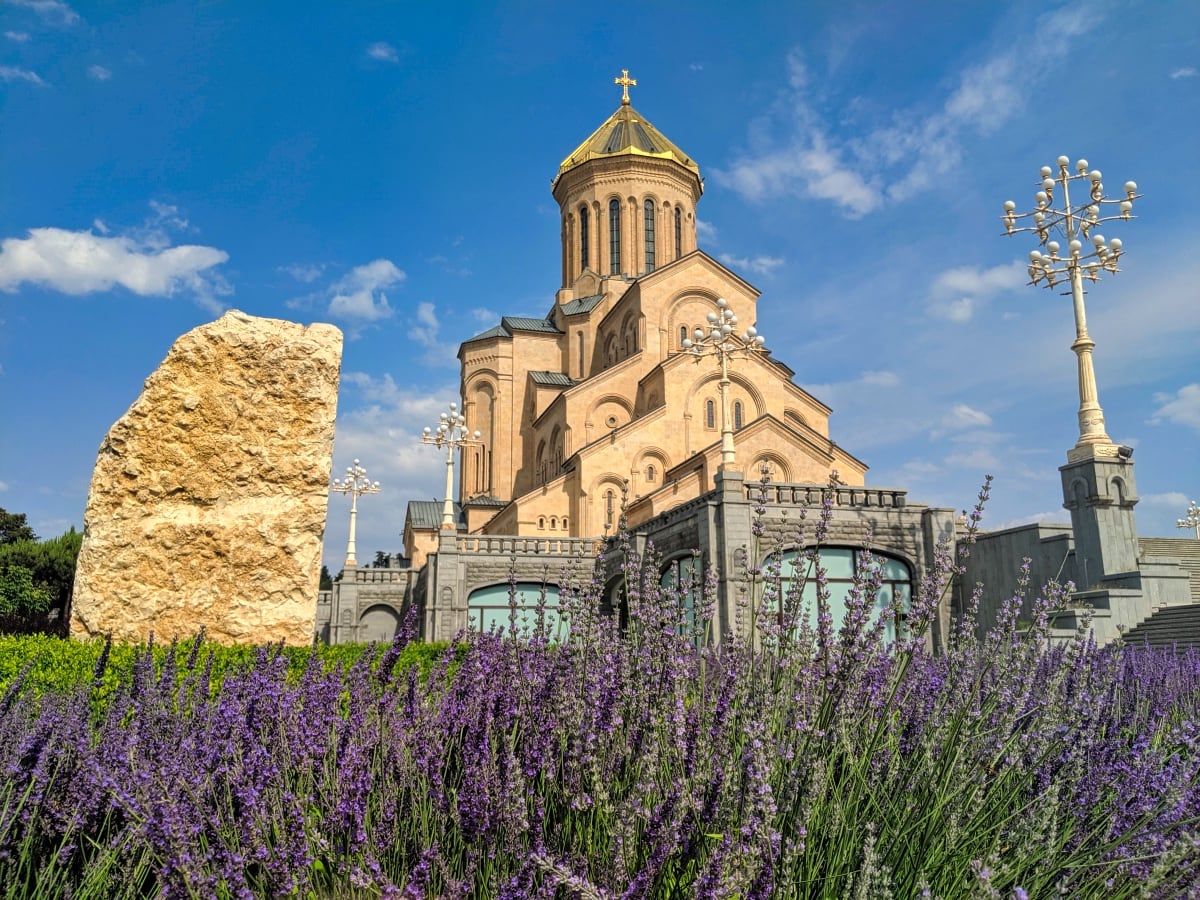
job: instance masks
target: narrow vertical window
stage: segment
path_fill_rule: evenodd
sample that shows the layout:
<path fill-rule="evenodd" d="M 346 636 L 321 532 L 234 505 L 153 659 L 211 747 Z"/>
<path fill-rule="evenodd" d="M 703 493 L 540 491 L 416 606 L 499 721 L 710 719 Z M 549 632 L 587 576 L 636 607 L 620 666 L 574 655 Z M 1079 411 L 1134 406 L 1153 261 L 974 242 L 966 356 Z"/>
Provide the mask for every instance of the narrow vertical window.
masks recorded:
<path fill-rule="evenodd" d="M 648 465 L 646 471 L 646 479 L 647 483 L 654 483 L 656 479 L 656 471 L 654 465 Z"/>
<path fill-rule="evenodd" d="M 582 331 L 577 331 L 578 358 L 578 378 L 582 380 L 584 377 L 584 358 L 585 346 L 584 335 Z"/>
<path fill-rule="evenodd" d="M 733 405 L 733 410 L 734 430 L 740 430 L 743 426 L 743 406 L 741 401 L 735 401 Z"/>
<path fill-rule="evenodd" d="M 586 269 L 589 265 L 589 225 L 588 210 L 586 206 L 582 206 L 579 211 L 580 221 L 580 261 L 581 270 Z"/>
<path fill-rule="evenodd" d="M 681 325 L 679 331 L 679 343 L 682 348 L 684 341 L 688 339 L 688 330 L 686 325 Z"/>
<path fill-rule="evenodd" d="M 605 529 L 612 527 L 614 519 L 615 494 L 611 489 L 605 493 Z"/>
<path fill-rule="evenodd" d="M 609 268 L 610 274 L 620 274 L 621 270 L 620 247 L 620 202 L 616 199 L 612 199 L 609 205 L 609 224 L 610 264 Z"/>
<path fill-rule="evenodd" d="M 644 233 L 645 267 L 646 273 L 654 272 L 655 266 L 655 205 L 653 200 L 647 199 L 644 203 Z"/>
<path fill-rule="evenodd" d="M 715 429 L 715 404 L 713 400 L 710 399 L 706 401 L 705 412 L 706 427 L 710 429 Z"/>
<path fill-rule="evenodd" d="M 674 211 L 674 230 L 675 256 L 677 259 L 682 256 L 682 215 L 680 207 L 676 207 Z"/>

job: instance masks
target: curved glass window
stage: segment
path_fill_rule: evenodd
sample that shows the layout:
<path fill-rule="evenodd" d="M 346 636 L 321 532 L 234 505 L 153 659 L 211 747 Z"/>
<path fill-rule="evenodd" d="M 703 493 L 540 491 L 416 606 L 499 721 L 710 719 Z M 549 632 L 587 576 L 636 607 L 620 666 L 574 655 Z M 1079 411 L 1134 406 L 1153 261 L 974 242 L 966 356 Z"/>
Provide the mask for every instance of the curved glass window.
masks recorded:
<path fill-rule="evenodd" d="M 884 640 L 896 640 L 898 623 L 902 636 L 904 623 L 911 605 L 912 577 L 908 565 L 901 560 L 878 553 L 870 553 L 870 566 L 880 569 L 881 585 L 876 597 L 868 628 L 882 615 L 885 623 Z M 848 548 L 825 547 L 820 550 L 820 563 L 825 570 L 834 634 L 840 630 L 846 611 L 846 600 L 853 584 L 855 571 L 866 561 L 865 551 Z M 784 603 L 793 584 L 804 580 L 803 592 L 800 596 L 804 615 L 811 627 L 816 628 L 817 590 L 815 568 L 811 569 L 805 551 L 789 550 L 780 554 L 780 582 L 777 594 L 771 584 L 766 586 L 781 616 Z M 895 605 L 899 606 L 899 624 L 894 611 Z"/>
<path fill-rule="evenodd" d="M 612 199 L 609 205 L 609 243 L 610 263 L 609 270 L 610 274 L 620 274 L 621 270 L 620 223 L 620 202 L 616 199 Z"/>
<path fill-rule="evenodd" d="M 646 471 L 646 480 L 648 483 L 652 483 L 656 481 L 656 471 L 654 465 L 648 465 Z"/>
<path fill-rule="evenodd" d="M 580 264 L 582 270 L 589 266 L 589 223 L 588 210 L 586 206 L 582 206 L 579 211 L 580 223 Z"/>
<path fill-rule="evenodd" d="M 531 634 L 537 625 L 538 607 L 543 588 L 545 592 L 545 623 L 547 635 L 553 640 L 565 638 L 567 628 L 559 617 L 559 590 L 557 586 L 530 582 L 520 582 L 515 585 L 515 625 L 517 634 Z M 493 629 L 499 633 L 507 632 L 513 624 L 513 609 L 510 603 L 510 584 L 499 584 L 477 589 L 468 597 L 468 621 L 471 628 L 487 632 Z"/>
<path fill-rule="evenodd" d="M 682 216 L 680 207 L 676 207 L 674 213 L 674 231 L 675 257 L 678 259 L 682 254 L 681 248 L 682 246 Z"/>
<path fill-rule="evenodd" d="M 706 401 L 705 408 L 705 424 L 707 429 L 713 429 L 716 427 L 715 422 L 715 402 L 710 399 Z"/>
<path fill-rule="evenodd" d="M 677 628 L 680 634 L 691 636 L 698 645 L 703 637 L 698 627 L 697 608 L 700 604 L 703 579 L 703 573 L 700 556 L 692 555 L 673 560 L 661 574 L 660 583 L 664 597 L 676 596 L 680 604 L 681 612 Z"/>
<path fill-rule="evenodd" d="M 644 203 L 644 239 L 645 269 L 646 273 L 654 272 L 655 266 L 655 206 L 653 200 L 647 199 Z"/>
<path fill-rule="evenodd" d="M 734 430 L 740 430 L 743 426 L 743 405 L 741 401 L 735 401 L 733 405 L 733 424 Z"/>

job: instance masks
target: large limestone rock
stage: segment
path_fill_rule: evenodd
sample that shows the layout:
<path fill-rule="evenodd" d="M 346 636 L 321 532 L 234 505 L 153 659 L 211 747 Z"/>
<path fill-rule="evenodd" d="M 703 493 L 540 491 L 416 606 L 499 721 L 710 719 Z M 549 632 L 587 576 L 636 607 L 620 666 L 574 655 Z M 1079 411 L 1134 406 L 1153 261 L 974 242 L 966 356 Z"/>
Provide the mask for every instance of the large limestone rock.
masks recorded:
<path fill-rule="evenodd" d="M 234 311 L 179 338 L 127 413 L 112 426 L 101 446 L 89 493 L 71 611 L 71 634 L 84 637 L 111 631 L 116 638 L 144 640 L 153 632 L 157 641 L 190 636 L 203 626 L 209 637 L 220 641 L 309 643 L 313 638 L 322 543 L 330 473 L 342 335 L 337 328 L 253 317 Z"/>

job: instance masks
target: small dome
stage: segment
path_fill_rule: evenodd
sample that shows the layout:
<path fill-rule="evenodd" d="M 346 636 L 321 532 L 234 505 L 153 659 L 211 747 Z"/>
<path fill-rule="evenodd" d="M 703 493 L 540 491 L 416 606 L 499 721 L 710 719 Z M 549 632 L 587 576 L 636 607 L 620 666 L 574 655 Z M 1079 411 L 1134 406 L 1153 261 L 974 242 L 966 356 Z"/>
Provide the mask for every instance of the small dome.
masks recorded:
<path fill-rule="evenodd" d="M 699 169 L 697 164 L 627 103 L 623 104 L 574 151 L 561 163 L 555 183 L 567 172 L 589 160 L 623 155 L 644 156 L 672 160 L 689 170 L 699 178 Z"/>

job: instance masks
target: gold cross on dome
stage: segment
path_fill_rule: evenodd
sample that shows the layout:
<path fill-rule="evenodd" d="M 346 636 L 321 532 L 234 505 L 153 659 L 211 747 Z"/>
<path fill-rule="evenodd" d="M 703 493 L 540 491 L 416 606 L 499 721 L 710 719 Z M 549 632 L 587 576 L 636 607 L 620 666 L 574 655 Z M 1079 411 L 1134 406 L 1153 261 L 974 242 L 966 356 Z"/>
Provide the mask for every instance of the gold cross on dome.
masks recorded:
<path fill-rule="evenodd" d="M 629 78 L 629 71 L 626 69 L 622 69 L 622 76 L 618 78 L 614 78 L 614 83 L 623 87 L 622 105 L 630 105 L 629 87 L 638 85 L 636 79 Z"/>

